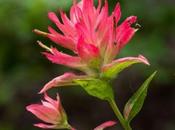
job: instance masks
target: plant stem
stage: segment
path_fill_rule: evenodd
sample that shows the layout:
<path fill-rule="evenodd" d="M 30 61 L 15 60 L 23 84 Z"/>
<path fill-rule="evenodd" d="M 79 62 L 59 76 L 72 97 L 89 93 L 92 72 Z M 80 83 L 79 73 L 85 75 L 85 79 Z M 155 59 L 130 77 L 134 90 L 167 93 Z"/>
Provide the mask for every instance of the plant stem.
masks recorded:
<path fill-rule="evenodd" d="M 115 114 L 119 120 L 121 124 L 125 130 L 132 130 L 132 129 L 129 124 L 124 118 L 119 109 L 114 100 L 115 99 L 109 99 L 108 101 Z"/>

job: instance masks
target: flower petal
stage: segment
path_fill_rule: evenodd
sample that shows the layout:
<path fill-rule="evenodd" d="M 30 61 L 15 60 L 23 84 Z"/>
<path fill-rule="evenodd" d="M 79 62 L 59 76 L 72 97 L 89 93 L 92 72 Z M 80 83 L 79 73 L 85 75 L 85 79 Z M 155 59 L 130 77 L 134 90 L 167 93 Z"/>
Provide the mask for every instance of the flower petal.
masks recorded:
<path fill-rule="evenodd" d="M 54 23 L 55 23 L 58 28 L 65 34 L 63 35 L 69 36 L 73 34 L 68 30 L 70 30 L 69 27 L 66 26 L 60 22 L 60 21 L 54 12 L 49 12 L 48 15 L 49 19 Z"/>
<path fill-rule="evenodd" d="M 120 4 L 118 2 L 114 10 L 115 21 L 117 25 L 117 23 L 118 23 L 121 17 L 121 13 Z"/>
<path fill-rule="evenodd" d="M 96 127 L 94 130 L 102 130 L 108 127 L 110 127 L 116 124 L 116 122 L 114 121 L 108 121 L 106 122 L 105 122 L 102 124 Z"/>
<path fill-rule="evenodd" d="M 125 46 L 130 40 L 133 36 L 137 30 L 137 29 L 131 27 L 132 24 L 136 22 L 137 18 L 136 16 L 131 16 L 127 18 L 120 26 L 116 28 L 116 37 L 117 47 L 119 50 Z"/>
<path fill-rule="evenodd" d="M 51 34 L 48 34 L 47 37 L 52 41 L 58 44 L 58 45 L 62 45 L 61 46 L 69 49 L 75 52 L 76 52 L 76 45 L 72 38 L 65 36 L 62 35 L 55 31 L 53 28 L 49 27 L 48 28 L 48 29 Z"/>
<path fill-rule="evenodd" d="M 77 45 L 77 49 L 78 53 L 82 60 L 88 63 L 94 60 L 96 60 L 100 57 L 100 53 L 98 48 L 92 44 L 89 44 L 84 41 L 83 37 L 80 37 L 80 38 Z"/>
<path fill-rule="evenodd" d="M 63 23 L 67 28 L 70 34 L 70 36 L 75 37 L 76 35 L 76 31 L 74 27 L 74 23 L 70 21 L 66 14 L 64 12 L 60 11 L 61 16 Z"/>
<path fill-rule="evenodd" d="M 60 52 L 55 48 L 51 48 L 51 53 L 45 52 L 43 53 L 50 61 L 54 63 L 63 65 L 74 68 L 80 69 L 84 67 L 84 64 L 81 63 L 81 59 L 79 57 L 75 56 L 71 56 Z"/>
<path fill-rule="evenodd" d="M 82 11 L 85 12 L 87 13 L 85 14 L 93 15 L 94 14 L 93 11 L 94 3 L 93 5 L 93 0 L 82 0 L 83 2 L 83 6 Z"/>
<path fill-rule="evenodd" d="M 45 106 L 49 108 L 55 109 L 57 111 L 59 109 L 60 103 L 60 99 L 58 93 L 57 96 L 57 100 L 55 100 L 51 98 L 46 94 L 48 93 L 44 93 L 44 99 L 47 101 L 42 101 L 43 106 Z"/>
<path fill-rule="evenodd" d="M 105 5 L 103 6 L 99 15 L 97 18 L 97 23 L 99 23 L 99 27 L 98 31 L 99 33 L 103 33 L 104 31 L 108 26 L 105 25 L 107 25 L 106 22 L 108 18 L 108 3 L 109 2 L 105 1 Z"/>
<path fill-rule="evenodd" d="M 88 26 L 87 28 L 84 22 L 80 22 L 82 23 L 77 23 L 76 26 L 77 32 L 79 36 L 80 37 L 84 37 L 85 38 L 87 42 L 92 43 L 93 43 L 94 39 L 93 40 L 92 34 L 90 30 L 88 30 Z M 80 38 L 79 37 L 79 39 L 80 39 Z"/>
<path fill-rule="evenodd" d="M 54 87 L 65 86 L 71 85 L 75 85 L 76 84 L 72 81 L 75 79 L 79 79 L 87 77 L 85 76 L 78 76 L 72 73 L 66 73 L 62 75 L 55 78 L 47 83 L 42 89 L 39 93 L 40 93 L 40 94 L 45 92 L 49 89 Z"/>
<path fill-rule="evenodd" d="M 57 120 L 58 120 L 60 114 L 56 111 L 55 110 L 45 106 L 38 104 L 33 104 L 26 107 L 26 109 L 32 113 L 38 118 L 44 121 L 45 122 L 54 124 L 58 122 Z"/>
<path fill-rule="evenodd" d="M 79 22 L 80 22 L 81 19 L 83 14 L 82 13 L 81 9 L 75 4 L 71 7 L 70 12 L 70 17 L 71 21 L 75 24 Z"/>
<path fill-rule="evenodd" d="M 34 124 L 34 126 L 45 129 L 53 129 L 57 128 L 57 125 L 52 125 L 41 123 L 36 123 L 38 124 Z"/>
<path fill-rule="evenodd" d="M 101 0 L 98 0 L 98 6 L 96 10 L 98 14 L 99 13 L 101 8 L 102 4 Z"/>
<path fill-rule="evenodd" d="M 116 51 L 114 41 L 115 41 L 115 37 L 114 24 L 113 16 L 110 16 L 108 22 L 109 20 L 108 24 L 109 28 L 107 32 L 106 33 L 106 40 L 105 40 L 107 44 L 107 45 L 104 55 L 105 53 L 104 58 L 104 64 L 111 62 L 115 55 L 114 54 L 115 49 Z"/>

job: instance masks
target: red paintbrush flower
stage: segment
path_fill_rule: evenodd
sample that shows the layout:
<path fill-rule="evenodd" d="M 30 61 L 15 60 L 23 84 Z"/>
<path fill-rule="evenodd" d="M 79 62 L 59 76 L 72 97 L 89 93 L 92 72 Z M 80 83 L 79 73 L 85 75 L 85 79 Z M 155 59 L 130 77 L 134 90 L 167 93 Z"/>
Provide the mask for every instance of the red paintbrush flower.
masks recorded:
<path fill-rule="evenodd" d="M 33 30 L 38 34 L 44 35 L 57 44 L 74 52 L 76 54 L 73 56 L 63 53 L 52 47 L 51 48 L 47 47 L 40 42 L 39 44 L 50 52 L 46 52 L 42 53 L 53 63 L 64 65 L 76 69 L 83 71 L 86 75 L 91 76 L 97 76 L 106 71 L 108 71 L 114 64 L 115 66 L 119 63 L 124 62 L 143 63 L 149 65 L 147 59 L 141 55 L 137 57 L 128 57 L 120 59 L 114 60 L 116 56 L 120 51 L 131 39 L 134 35 L 137 29 L 131 26 L 136 23 L 137 17 L 133 16 L 128 17 L 124 22 L 119 25 L 118 23 L 121 17 L 121 10 L 118 2 L 114 10 L 110 16 L 108 13 L 108 1 L 106 0 L 103 7 L 100 0 L 98 0 L 98 5 L 96 8 L 94 5 L 93 0 L 82 0 L 78 3 L 74 2 L 70 10 L 70 19 L 64 12 L 60 11 L 61 21 L 54 12 L 49 12 L 48 15 L 49 19 L 55 24 L 62 33 L 57 32 L 52 28 L 48 26 L 49 33 L 44 32 L 37 30 Z M 58 82 L 57 86 L 65 85 Z M 44 89 L 42 92 L 46 91 L 48 89 Z M 70 82 L 70 84 L 73 80 L 73 77 Z"/>

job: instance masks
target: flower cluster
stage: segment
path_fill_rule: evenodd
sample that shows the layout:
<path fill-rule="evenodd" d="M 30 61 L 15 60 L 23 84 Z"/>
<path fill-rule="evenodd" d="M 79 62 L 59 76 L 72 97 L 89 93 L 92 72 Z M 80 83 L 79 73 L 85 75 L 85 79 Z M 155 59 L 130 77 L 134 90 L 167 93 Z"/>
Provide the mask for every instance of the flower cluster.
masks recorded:
<path fill-rule="evenodd" d="M 60 101 L 59 95 L 57 93 L 57 99 L 55 100 L 51 98 L 45 93 L 44 95 L 44 99 L 47 101 L 42 101 L 41 100 L 42 104 L 33 104 L 26 107 L 26 109 L 32 113 L 37 117 L 47 123 L 47 124 L 42 123 L 34 124 L 34 126 L 35 126 L 46 129 L 50 129 L 55 128 L 53 129 L 58 129 L 63 128 L 61 129 L 68 128 L 74 129 L 69 125 L 67 121 L 67 117 L 63 108 Z"/>
<path fill-rule="evenodd" d="M 98 77 L 110 69 L 117 64 L 130 61 L 131 62 L 137 62 L 143 63 L 149 65 L 147 59 L 141 55 L 137 57 L 128 57 L 115 60 L 114 59 L 120 51 L 131 39 L 135 33 L 138 29 L 131 26 L 136 23 L 137 17 L 135 16 L 131 16 L 127 18 L 120 24 L 118 24 L 121 14 L 120 4 L 118 2 L 115 8 L 111 15 L 108 14 L 108 1 L 106 0 L 104 6 L 102 6 L 102 1 L 98 0 L 98 5 L 96 8 L 94 5 L 93 0 L 82 0 L 78 3 L 74 2 L 70 10 L 70 18 L 62 11 L 60 11 L 61 21 L 54 12 L 49 12 L 48 15 L 49 19 L 55 24 L 62 33 L 57 32 L 53 28 L 49 26 L 48 29 L 49 33 L 43 32 L 36 29 L 33 31 L 47 37 L 52 41 L 59 45 L 72 51 L 73 51 L 74 55 L 72 56 L 61 52 L 53 47 L 50 48 L 38 41 L 38 43 L 48 51 L 43 53 L 50 61 L 54 63 L 59 64 L 79 70 L 85 73 L 85 75 L 76 75 L 72 73 L 65 73 L 64 75 L 57 77 L 44 86 L 45 87 L 39 92 L 42 93 L 53 87 L 60 86 L 70 85 L 74 85 L 73 80 L 75 79 L 93 77 L 91 76 Z"/>
<path fill-rule="evenodd" d="M 121 50 L 131 39 L 135 33 L 138 29 L 132 26 L 136 24 L 137 18 L 136 16 L 131 16 L 127 18 L 119 25 L 119 21 L 121 17 L 121 12 L 120 5 L 118 2 L 114 10 L 110 15 L 108 12 L 108 2 L 109 1 L 105 0 L 104 5 L 102 0 L 98 0 L 98 6 L 96 7 L 93 0 L 81 0 L 79 3 L 74 0 L 72 6 L 70 10 L 70 16 L 68 17 L 64 12 L 60 10 L 61 19 L 60 20 L 54 12 L 49 12 L 48 15 L 49 19 L 56 25 L 60 32 L 58 32 L 49 26 L 48 29 L 48 33 L 35 29 L 34 32 L 38 34 L 42 35 L 48 38 L 55 43 L 67 49 L 71 50 L 74 54 L 72 55 L 66 54 L 60 51 L 54 47 L 48 47 L 38 40 L 40 46 L 46 49 L 46 51 L 42 53 L 53 63 L 60 64 L 80 71 L 84 73 L 82 75 L 78 75 L 71 72 L 67 72 L 62 75 L 57 77 L 50 81 L 41 89 L 40 94 L 45 93 L 44 97 L 46 101 L 42 101 L 42 104 L 35 104 L 27 106 L 27 110 L 33 113 L 37 117 L 45 122 L 47 124 L 41 123 L 34 125 L 41 128 L 48 128 L 59 129 L 64 128 L 73 130 L 74 128 L 68 124 L 67 117 L 63 108 L 60 102 L 59 96 L 57 96 L 57 100 L 54 100 L 47 96 L 46 91 L 54 87 L 74 85 L 78 84 L 84 87 L 87 92 L 91 95 L 109 101 L 113 101 L 113 92 L 112 87 L 109 87 L 108 82 L 116 76 L 119 72 L 133 64 L 138 63 L 143 63 L 149 66 L 149 63 L 145 57 L 141 55 L 137 57 L 127 57 L 114 60 L 115 58 Z M 93 130 L 102 130 L 107 127 L 112 126 L 116 123 L 112 121 L 108 121 L 97 127 Z M 125 126 L 125 123 L 120 114 L 119 120 L 124 123 L 121 125 Z M 127 124 L 128 128 L 130 126 Z"/>

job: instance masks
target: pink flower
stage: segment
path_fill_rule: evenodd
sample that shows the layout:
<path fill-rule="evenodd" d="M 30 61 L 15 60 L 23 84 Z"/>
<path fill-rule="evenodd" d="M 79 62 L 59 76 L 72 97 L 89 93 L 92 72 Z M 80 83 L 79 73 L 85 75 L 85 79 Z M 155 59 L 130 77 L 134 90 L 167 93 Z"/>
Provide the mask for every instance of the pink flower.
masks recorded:
<path fill-rule="evenodd" d="M 44 34 L 51 40 L 59 45 L 71 50 L 77 54 L 77 61 L 80 57 L 79 61 L 85 62 L 85 63 L 92 59 L 101 58 L 105 57 L 107 55 L 112 55 L 112 58 L 108 59 L 103 59 L 108 63 L 114 58 L 113 54 L 116 55 L 121 48 L 130 41 L 137 29 L 130 26 L 135 23 L 138 17 L 134 16 L 130 16 L 120 25 L 117 24 L 121 16 L 121 12 L 119 2 L 116 6 L 114 10 L 111 15 L 108 15 L 108 3 L 109 2 L 105 1 L 105 5 L 101 8 L 101 0 L 99 0 L 99 4 L 97 8 L 93 5 L 93 0 L 83 0 L 78 3 L 74 2 L 73 6 L 71 7 L 70 14 L 70 20 L 66 15 L 66 14 L 61 11 L 60 12 L 62 23 L 58 18 L 55 13 L 51 12 L 47 13 L 49 18 L 60 30 L 63 34 L 56 32 L 53 28 L 49 27 L 49 33 L 44 33 L 40 32 L 40 34 Z M 57 62 L 63 59 L 55 55 L 54 58 L 47 58 L 55 63 L 60 64 L 67 65 L 67 63 Z M 74 61 L 75 57 L 69 57 Z M 70 64 L 70 68 L 75 66 Z M 35 32 L 39 32 L 36 29 Z M 56 49 L 54 48 L 54 49 L 56 53 Z"/>
<path fill-rule="evenodd" d="M 94 130 L 102 130 L 108 127 L 114 126 L 116 123 L 115 121 L 109 121 L 105 122 L 102 124 L 96 127 Z"/>
<path fill-rule="evenodd" d="M 50 40 L 63 47 L 73 51 L 74 55 L 72 56 L 59 51 L 55 48 L 51 47 L 51 48 L 47 47 L 40 42 L 39 44 L 43 47 L 47 49 L 48 52 L 43 53 L 50 61 L 54 63 L 64 65 L 76 69 L 83 71 L 86 75 L 91 76 L 97 76 L 105 71 L 100 70 L 107 70 L 108 66 L 111 66 L 117 63 L 121 60 L 125 62 L 134 60 L 140 63 L 149 64 L 146 58 L 134 57 L 130 58 L 118 59 L 117 61 L 113 61 L 116 56 L 120 51 L 132 38 L 137 30 L 138 29 L 131 26 L 131 25 L 135 24 L 137 20 L 137 16 L 131 16 L 127 18 L 119 25 L 118 23 L 121 17 L 121 12 L 120 5 L 118 2 L 115 8 L 111 15 L 108 14 L 108 1 L 106 0 L 102 7 L 101 0 L 98 0 L 98 5 L 96 8 L 94 5 L 93 0 L 82 0 L 76 4 L 76 0 L 74 1 L 73 5 L 70 10 L 70 18 L 62 11 L 60 11 L 61 21 L 54 12 L 49 12 L 48 15 L 49 19 L 55 24 L 62 33 L 55 31 L 52 27 L 48 27 L 49 33 L 43 32 L 35 29 L 34 32 L 35 32 L 49 38 Z M 57 84 L 58 87 L 63 84 Z M 71 82 L 74 80 L 72 78 Z"/>
<path fill-rule="evenodd" d="M 47 101 L 42 101 L 41 100 L 42 104 L 33 104 L 26 107 L 26 109 L 35 115 L 36 117 L 45 122 L 46 123 L 42 123 L 34 124 L 34 126 L 35 126 L 46 129 L 52 129 L 67 128 L 71 128 L 69 124 L 67 122 L 67 117 L 65 112 L 61 104 L 60 99 L 58 93 L 57 95 L 57 99 L 55 100 L 51 98 L 45 93 L 44 98 Z"/>

